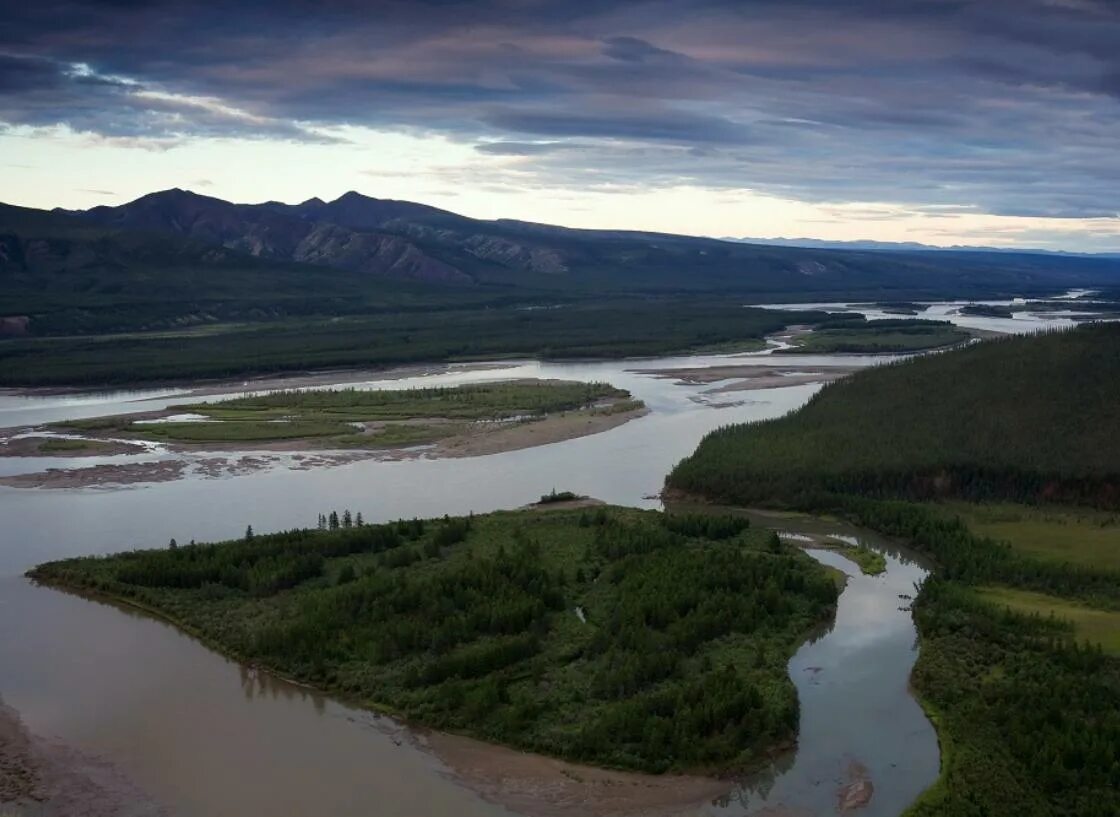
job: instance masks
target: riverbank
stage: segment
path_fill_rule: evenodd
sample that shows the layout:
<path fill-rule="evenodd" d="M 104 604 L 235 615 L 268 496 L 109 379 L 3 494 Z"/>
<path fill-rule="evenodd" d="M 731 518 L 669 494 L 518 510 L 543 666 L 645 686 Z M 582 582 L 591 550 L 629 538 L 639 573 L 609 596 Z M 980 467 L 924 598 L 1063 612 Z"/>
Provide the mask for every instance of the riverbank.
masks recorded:
<path fill-rule="evenodd" d="M 418 734 L 418 744 L 431 752 L 450 768 L 453 776 L 485 799 L 524 817 L 680 817 L 697 814 L 703 805 L 727 796 L 734 788 L 734 782 L 710 777 L 677 774 L 651 775 L 592 767 L 485 743 L 465 737 L 436 732 Z"/>
<path fill-rule="evenodd" d="M 556 381 L 520 380 L 488 385 L 400 392 L 282 392 L 262 397 L 188 406 L 173 406 L 161 411 L 59 423 L 54 428 L 71 435 L 82 434 L 99 456 L 101 445 L 135 446 L 161 456 L 155 460 L 68 467 L 0 477 L 0 485 L 22 488 L 70 488 L 162 482 L 193 474 L 208 477 L 247 473 L 284 465 L 298 469 L 351 463 L 366 459 L 386 460 L 464 458 L 508 452 L 570 440 L 611 430 L 648 414 L 648 409 L 624 390 L 602 385 Z M 9 443 L 56 438 L 28 438 L 26 430 L 16 430 Z M 72 459 L 96 455 L 76 449 Z M 400 409 L 376 402 L 400 400 Z M 299 415 L 302 402 L 317 404 Z"/>
<path fill-rule="evenodd" d="M 113 440 L 82 439 L 56 436 L 36 436 L 32 434 L 28 436 L 0 436 L 0 457 L 54 457 L 59 458 L 111 456 L 140 453 L 146 450 L 143 445 Z"/>
<path fill-rule="evenodd" d="M 152 801 L 109 763 L 89 756 L 63 744 L 33 735 L 27 730 L 16 712 L 0 700 L 0 816 L 9 817 L 166 817 L 167 812 Z"/>
<path fill-rule="evenodd" d="M 747 768 L 792 740 L 797 706 L 785 663 L 808 630 L 832 613 L 837 592 L 830 577 L 810 559 L 734 518 L 680 517 L 602 506 L 592 510 L 508 512 L 466 518 L 403 522 L 326 531 L 297 531 L 208 547 L 136 552 L 117 558 L 79 559 L 43 565 L 30 573 L 35 580 L 80 593 L 90 591 L 153 611 L 236 659 L 426 726 L 597 766 L 643 772 Z M 392 598 L 367 609 L 360 628 L 332 601 L 383 594 L 389 580 Z M 650 583 L 660 588 L 655 598 L 683 612 L 673 627 L 647 619 Z M 614 609 L 626 610 L 623 641 L 612 637 L 604 626 Z M 440 618 L 429 607 L 457 598 L 458 615 Z M 321 651 L 345 631 L 352 655 Z M 304 604 L 316 595 L 334 611 L 326 619 Z M 784 588 L 779 600 L 763 603 L 765 589 Z M 607 572 L 612 582 L 594 581 Z"/>
<path fill-rule="evenodd" d="M 675 380 L 677 385 L 704 385 L 726 381 L 730 382 L 704 393 L 709 393 L 780 388 L 816 383 L 827 383 L 857 371 L 859 367 L 841 366 L 832 366 L 806 371 L 804 367 L 780 367 L 752 364 L 703 367 L 691 367 L 660 369 L 634 369 L 638 373 Z"/>

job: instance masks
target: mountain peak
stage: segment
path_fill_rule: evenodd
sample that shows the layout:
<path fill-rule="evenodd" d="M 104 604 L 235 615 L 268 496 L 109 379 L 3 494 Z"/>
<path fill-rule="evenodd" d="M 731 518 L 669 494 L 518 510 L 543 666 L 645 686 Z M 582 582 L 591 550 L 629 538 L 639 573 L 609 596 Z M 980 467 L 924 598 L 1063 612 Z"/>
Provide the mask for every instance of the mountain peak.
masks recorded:
<path fill-rule="evenodd" d="M 169 189 L 153 192 L 140 197 L 127 204 L 170 202 L 174 203 L 191 202 L 212 202 L 224 204 L 227 203 L 217 198 L 196 193 L 182 188 L 175 187 Z"/>
<path fill-rule="evenodd" d="M 331 202 L 332 204 L 366 202 L 377 202 L 381 200 L 365 195 L 353 190 L 350 190 Z"/>

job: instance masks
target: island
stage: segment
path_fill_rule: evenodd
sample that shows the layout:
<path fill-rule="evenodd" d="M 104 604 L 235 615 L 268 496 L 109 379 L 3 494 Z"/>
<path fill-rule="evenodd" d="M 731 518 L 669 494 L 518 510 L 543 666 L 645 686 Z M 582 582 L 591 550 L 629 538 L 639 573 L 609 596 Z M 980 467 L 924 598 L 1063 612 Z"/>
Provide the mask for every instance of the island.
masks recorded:
<path fill-rule="evenodd" d="M 797 333 L 791 337 L 792 345 L 775 351 L 782 354 L 826 353 L 866 354 L 915 352 L 958 345 L 972 338 L 971 333 L 948 322 L 923 319 L 896 318 L 868 320 L 861 315 L 843 314 L 818 323 L 812 332 Z"/>
<path fill-rule="evenodd" d="M 398 450 L 428 445 L 435 456 L 465 456 L 521 448 L 607 430 L 645 413 L 645 406 L 627 391 L 602 383 L 530 379 L 448 387 L 404 389 L 326 389 L 286 390 L 219 401 L 176 405 L 162 411 L 61 422 L 50 427 L 56 432 L 87 435 L 92 446 L 107 440 L 160 442 L 179 450 L 299 449 Z M 67 449 L 81 441 L 66 441 Z"/>
<path fill-rule="evenodd" d="M 994 318 L 1002 318 L 1009 319 L 1014 317 L 1014 311 L 1011 306 L 1002 305 L 980 304 L 968 304 L 960 308 L 959 312 L 961 315 Z"/>
<path fill-rule="evenodd" d="M 714 773 L 753 768 L 795 741 L 799 708 L 786 663 L 806 635 L 833 615 L 839 591 L 832 575 L 813 559 L 740 515 L 672 514 L 608 506 L 558 507 L 368 525 L 347 510 L 322 515 L 315 527 L 264 535 L 247 534 L 239 540 L 72 559 L 41 565 L 29 574 L 36 582 L 129 604 L 169 620 L 230 657 L 331 692 L 346 700 L 421 724 L 563 759 L 628 771 Z"/>

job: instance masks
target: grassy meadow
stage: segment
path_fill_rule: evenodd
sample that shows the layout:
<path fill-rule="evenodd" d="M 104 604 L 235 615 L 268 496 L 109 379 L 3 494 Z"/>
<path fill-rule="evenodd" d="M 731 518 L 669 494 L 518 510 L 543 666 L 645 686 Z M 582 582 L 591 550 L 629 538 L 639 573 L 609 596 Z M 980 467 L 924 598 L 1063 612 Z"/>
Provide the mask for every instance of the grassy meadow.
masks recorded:
<path fill-rule="evenodd" d="M 580 410 L 611 413 L 641 407 L 641 402 L 631 400 L 628 392 L 602 383 L 529 380 L 453 387 L 397 390 L 338 389 L 286 391 L 215 402 L 173 406 L 164 413 L 170 416 L 187 413 L 201 415 L 201 419 L 166 422 L 139 422 L 126 415 L 63 422 L 54 426 L 58 429 L 112 436 L 189 444 L 254 443 L 305 440 L 324 445 L 348 447 L 394 447 L 432 442 L 459 434 L 480 423 L 530 421 L 561 412 Z"/>

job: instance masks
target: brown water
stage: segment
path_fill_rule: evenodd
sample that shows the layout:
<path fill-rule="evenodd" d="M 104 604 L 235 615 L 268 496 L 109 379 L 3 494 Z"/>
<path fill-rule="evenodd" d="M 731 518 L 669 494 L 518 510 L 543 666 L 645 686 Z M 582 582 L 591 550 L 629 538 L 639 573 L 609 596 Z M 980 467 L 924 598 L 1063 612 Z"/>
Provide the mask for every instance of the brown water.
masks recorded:
<path fill-rule="evenodd" d="M 111 760 L 175 815 L 217 817 L 334 815 L 410 817 L 420 814 L 490 817 L 507 812 L 486 803 L 448 778 L 438 760 L 414 748 L 400 726 L 224 659 L 165 624 L 129 610 L 34 587 L 16 578 L 0 581 L 4 698 L 37 734 L 63 735 L 70 746 Z"/>
<path fill-rule="evenodd" d="M 720 385 L 688 386 L 627 371 L 636 368 L 757 363 L 766 358 L 711 356 L 636 363 L 514 364 L 499 372 L 446 373 L 421 380 L 426 384 L 531 376 L 605 380 L 629 389 L 649 404 L 651 414 L 606 433 L 538 448 L 464 460 L 367 461 L 301 472 L 280 465 L 251 475 L 215 479 L 198 477 L 138 487 L 70 490 L 0 490 L 0 697 L 21 714 L 29 729 L 111 762 L 174 815 L 379 815 L 493 815 L 507 813 L 457 784 L 439 762 L 413 745 L 398 725 L 230 663 L 162 622 L 119 608 L 32 586 L 17 575 L 42 560 L 135 547 L 237 536 L 251 523 L 257 531 L 311 524 L 319 512 L 346 507 L 361 511 L 368 521 L 516 507 L 554 488 L 575 490 L 619 504 L 652 507 L 665 474 L 707 431 L 727 423 L 778 416 L 804 403 L 818 388 L 812 385 L 734 393 L 732 404 L 715 409 L 704 392 Z M 774 803 L 809 804 L 811 814 L 832 814 L 836 771 L 855 757 L 874 774 L 876 794 L 866 814 L 896 814 L 936 776 L 936 739 L 906 690 L 905 679 L 916 653 L 909 614 L 898 611 L 897 590 L 922 574 L 921 568 L 899 556 L 883 580 L 852 579 L 831 633 L 803 649 L 790 667 L 803 701 L 801 750 L 769 779 L 741 787 L 730 801 L 707 809 L 720 814 L 743 814 Z M 0 398 L 0 411 L 23 422 L 151 408 L 180 399 L 159 392 L 91 397 Z M 873 358 L 781 356 L 773 365 L 815 367 L 872 363 Z M 5 468 L 37 470 L 35 462 L 13 461 Z M 90 464 L 55 459 L 52 467 Z"/>

